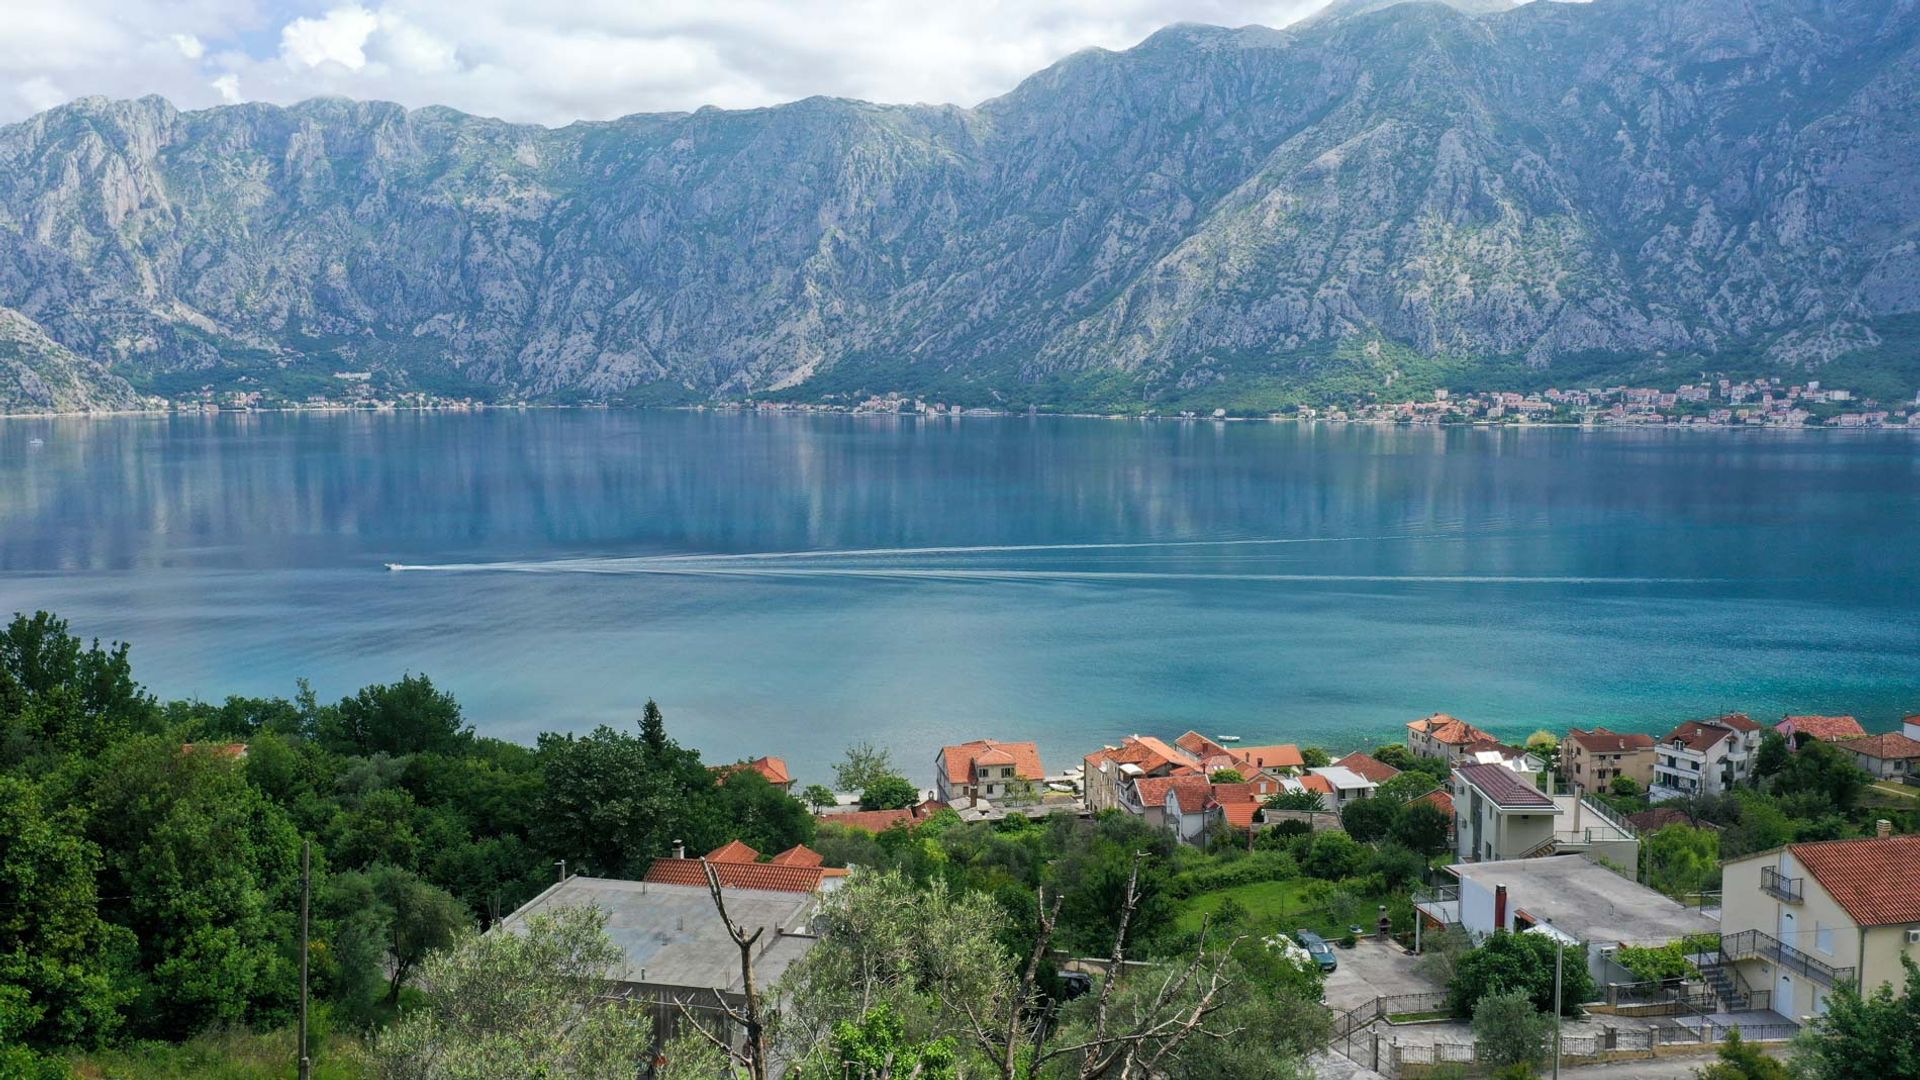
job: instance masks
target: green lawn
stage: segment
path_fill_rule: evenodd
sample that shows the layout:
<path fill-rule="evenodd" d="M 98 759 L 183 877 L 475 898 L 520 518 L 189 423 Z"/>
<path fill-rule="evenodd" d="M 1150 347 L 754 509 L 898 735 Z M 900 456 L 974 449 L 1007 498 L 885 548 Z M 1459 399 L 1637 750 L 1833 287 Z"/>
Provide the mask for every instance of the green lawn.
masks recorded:
<path fill-rule="evenodd" d="M 1176 927 L 1183 933 L 1198 931 L 1203 918 L 1214 915 L 1229 898 L 1246 911 L 1249 929 L 1291 931 L 1310 928 L 1334 943 L 1347 933 L 1350 924 L 1343 921 L 1338 913 L 1310 903 L 1306 893 L 1317 883 L 1310 879 L 1301 878 L 1236 886 L 1192 897 L 1183 904 L 1176 919 Z M 1377 916 L 1379 903 L 1388 903 L 1396 919 L 1396 927 L 1401 929 L 1403 910 L 1407 905 L 1404 895 L 1396 898 L 1355 894 L 1346 914 L 1371 931 Z"/>

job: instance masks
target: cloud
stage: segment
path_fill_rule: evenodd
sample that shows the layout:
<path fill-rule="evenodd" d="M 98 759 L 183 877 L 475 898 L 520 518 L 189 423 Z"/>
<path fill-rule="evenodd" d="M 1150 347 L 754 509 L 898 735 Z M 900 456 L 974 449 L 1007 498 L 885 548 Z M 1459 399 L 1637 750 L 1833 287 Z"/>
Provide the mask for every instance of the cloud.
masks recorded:
<path fill-rule="evenodd" d="M 324 93 L 393 100 L 412 106 L 439 104 L 515 120 L 555 124 L 651 111 L 763 106 L 817 94 L 890 102 L 948 102 L 969 105 L 1011 89 L 1021 78 L 1083 47 L 1125 48 L 1172 21 L 1283 25 L 1324 5 L 1327 0 L 986 0 L 938 5 L 912 0 L 579 0 L 545 4 L 511 0 L 7 0 L 10 15 L 0 22 L 0 74 L 15 92 L 0 96 L 0 122 L 44 108 L 51 94 L 166 95 L 182 107 L 203 107 L 239 98 L 288 103 Z"/>

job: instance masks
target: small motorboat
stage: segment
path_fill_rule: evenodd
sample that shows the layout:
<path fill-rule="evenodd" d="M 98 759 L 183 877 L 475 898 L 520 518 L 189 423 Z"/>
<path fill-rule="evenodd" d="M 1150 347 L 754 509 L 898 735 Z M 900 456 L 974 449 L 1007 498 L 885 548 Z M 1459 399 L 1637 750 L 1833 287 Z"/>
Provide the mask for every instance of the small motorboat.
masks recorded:
<path fill-rule="evenodd" d="M 1217 742 L 1224 743 L 1233 743 L 1241 741 L 1241 736 L 1237 735 L 1230 735 L 1222 734 L 1215 737 Z"/>

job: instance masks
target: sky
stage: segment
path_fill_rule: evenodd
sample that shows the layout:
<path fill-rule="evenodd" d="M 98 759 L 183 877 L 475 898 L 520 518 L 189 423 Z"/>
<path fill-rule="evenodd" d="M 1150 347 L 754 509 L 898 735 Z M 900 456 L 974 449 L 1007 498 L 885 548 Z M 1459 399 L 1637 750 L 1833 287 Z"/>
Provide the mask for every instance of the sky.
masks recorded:
<path fill-rule="evenodd" d="M 77 97 L 162 94 L 184 109 L 253 100 L 288 103 L 323 94 L 389 100 L 412 106 L 441 104 L 484 115 L 555 125 L 649 111 L 753 107 L 822 94 L 878 101 L 972 104 L 1009 90 L 1023 77 L 1083 47 L 1126 48 L 1173 21 L 1282 26 L 1324 5 L 1322 0 L 490 0 L 0 0 L 0 122 L 11 122 Z"/>

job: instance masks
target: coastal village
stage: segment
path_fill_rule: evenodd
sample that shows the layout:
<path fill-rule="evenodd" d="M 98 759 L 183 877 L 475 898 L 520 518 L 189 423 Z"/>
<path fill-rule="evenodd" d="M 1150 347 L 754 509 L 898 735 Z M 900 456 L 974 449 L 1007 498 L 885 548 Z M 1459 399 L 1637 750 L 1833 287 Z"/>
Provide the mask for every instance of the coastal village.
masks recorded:
<path fill-rule="evenodd" d="M 1857 765 L 1884 806 L 1909 808 L 1920 794 L 1920 714 L 1893 731 L 1870 735 L 1852 716 L 1791 715 L 1767 724 L 1738 713 L 1684 720 L 1662 736 L 1577 727 L 1512 745 L 1464 720 L 1439 713 L 1405 723 L 1403 741 L 1339 756 L 1294 744 L 1246 745 L 1230 734 L 1130 735 L 1050 769 L 1035 742 L 980 738 L 941 747 L 917 791 L 905 788 L 886 802 L 799 784 L 781 757 L 765 756 L 714 769 L 721 779 L 744 770 L 813 805 L 818 840 L 764 854 L 736 840 L 709 852 L 665 851 L 638 882 L 567 876 L 505 920 L 512 927 L 539 913 L 588 904 L 608 908 L 632 959 L 627 992 L 662 1004 L 700 994 L 729 1016 L 745 999 L 733 941 L 706 913 L 721 895 L 735 920 L 770 932 L 758 972 L 769 983 L 818 943 L 808 927 L 819 905 L 858 870 L 822 853 L 857 835 L 900 846 L 958 821 L 1027 828 L 1058 819 L 1130 818 L 1194 850 L 1293 850 L 1307 867 L 1327 851 L 1383 841 L 1374 820 L 1398 843 L 1427 823 L 1435 830 L 1428 865 L 1405 885 L 1316 914 L 1308 901 L 1292 917 L 1320 929 L 1278 934 L 1279 946 L 1326 973 L 1322 1003 L 1332 1016 L 1333 1045 L 1312 1064 L 1319 1077 L 1426 1076 L 1451 1064 L 1485 1063 L 1487 1050 L 1459 1014 L 1458 975 L 1450 987 L 1427 958 L 1437 950 L 1490 948 L 1508 936 L 1538 935 L 1585 955 L 1587 997 L 1556 1037 L 1557 1067 L 1714 1052 L 1730 1038 L 1778 1048 L 1827 1013 L 1837 994 L 1902 986 L 1904 960 L 1920 960 L 1920 836 L 1879 818 L 1865 836 L 1776 844 L 1712 866 L 1717 886 L 1676 885 L 1661 863 L 1671 839 L 1716 829 L 1697 810 L 1713 798 L 1730 799 L 1768 769 L 1792 768 L 1795 755 Z M 1213 912 L 1255 901 L 1268 883 L 1235 879 Z M 1062 970 L 1111 975 L 1100 960 L 1059 956 Z M 1670 966 L 1651 974 L 1651 956 Z"/>

